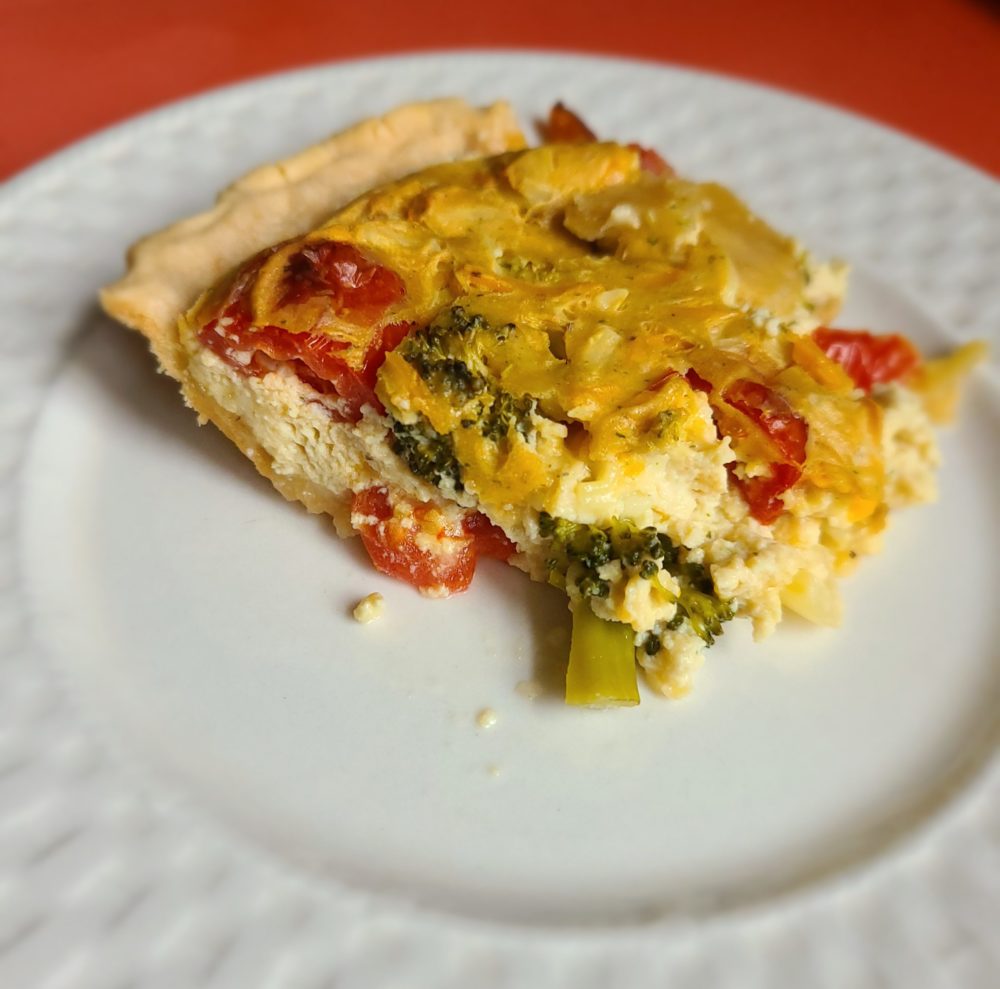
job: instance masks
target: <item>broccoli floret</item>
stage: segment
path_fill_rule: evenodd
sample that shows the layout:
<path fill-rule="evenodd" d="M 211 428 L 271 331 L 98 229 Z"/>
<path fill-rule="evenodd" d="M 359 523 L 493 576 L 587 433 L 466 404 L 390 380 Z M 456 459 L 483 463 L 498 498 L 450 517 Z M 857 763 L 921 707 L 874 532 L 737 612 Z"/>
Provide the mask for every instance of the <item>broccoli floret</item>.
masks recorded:
<path fill-rule="evenodd" d="M 639 566 L 639 572 L 641 577 L 645 579 L 651 579 L 655 576 L 659 569 L 659 568 L 655 560 L 643 560 Z"/>
<path fill-rule="evenodd" d="M 551 263 L 518 257 L 504 256 L 497 263 L 497 267 L 502 271 L 507 273 L 513 278 L 530 282 L 551 284 L 560 280 L 560 273 Z"/>
<path fill-rule="evenodd" d="M 529 396 L 518 398 L 504 391 L 498 391 L 495 396 L 491 405 L 479 422 L 483 437 L 498 443 L 508 436 L 513 427 L 524 439 L 529 437 L 532 429 L 531 418 L 537 407 L 537 400 Z"/>
<path fill-rule="evenodd" d="M 575 570 L 579 572 L 577 586 L 584 596 L 606 597 L 610 590 L 608 583 L 599 577 L 597 570 L 614 558 L 614 550 L 611 537 L 608 532 L 596 526 L 577 523 L 542 512 L 539 517 L 539 530 L 542 537 L 550 538 L 553 554 L 547 563 L 550 573 L 558 574 L 564 585 L 566 574 L 571 565 L 576 565 Z"/>
<path fill-rule="evenodd" d="M 516 397 L 500 388 L 486 363 L 484 355 L 485 344 L 505 341 L 516 328 L 511 322 L 495 328 L 482 315 L 468 313 L 462 306 L 453 306 L 439 314 L 429 325 L 412 333 L 400 347 L 400 353 L 435 393 L 443 395 L 463 411 L 462 428 L 478 428 L 483 436 L 495 443 L 505 441 L 512 428 L 527 440 L 532 432 L 532 417 L 537 407 L 537 401 L 530 396 Z M 472 400 L 477 400 L 470 410 L 466 408 Z"/>
<path fill-rule="evenodd" d="M 487 391 L 486 369 L 482 359 L 480 335 L 488 330 L 486 322 L 480 315 L 469 316 L 462 307 L 453 307 L 442 313 L 427 326 L 411 333 L 399 349 L 403 357 L 432 388 L 435 392 L 445 394 L 452 398 L 469 399 Z"/>
<path fill-rule="evenodd" d="M 577 525 L 563 518 L 553 516 L 547 512 L 543 511 L 539 513 L 538 523 L 540 535 L 544 538 L 554 538 L 559 541 L 565 540 L 572 532 Z"/>
<path fill-rule="evenodd" d="M 652 527 L 639 528 L 627 520 L 614 519 L 605 527 L 577 523 L 542 512 L 538 521 L 540 535 L 550 541 L 551 556 L 546 561 L 550 582 L 563 588 L 570 573 L 582 597 L 607 597 L 611 586 L 597 571 L 608 562 L 619 561 L 626 570 L 637 572 L 642 578 L 651 579 L 662 569 L 668 571 L 680 585 L 676 614 L 664 627 L 674 631 L 687 621 L 694 632 L 710 646 L 722 631 L 722 624 L 734 617 L 730 605 L 719 598 L 708 570 L 703 564 L 682 562 L 681 551 L 668 536 Z M 656 652 L 660 647 L 659 637 L 651 636 L 646 642 L 646 648 Z"/>
<path fill-rule="evenodd" d="M 722 623 L 731 619 L 733 615 L 731 607 L 713 594 L 709 595 L 691 588 L 685 588 L 682 582 L 682 591 L 677 605 L 678 613 L 686 617 L 693 631 L 703 639 L 707 645 L 711 646 L 717 636 L 723 633 Z"/>
<path fill-rule="evenodd" d="M 420 417 L 417 423 L 405 424 L 392 419 L 392 450 L 405 461 L 411 472 L 437 486 L 450 483 L 456 491 L 462 491 L 461 468 L 456 456 L 451 438 L 435 431 L 426 420 Z"/>
<path fill-rule="evenodd" d="M 568 572 L 572 568 L 576 586 L 583 597 L 607 597 L 610 592 L 610 584 L 598 574 L 599 568 L 617 557 L 611 533 L 597 526 L 577 523 L 542 512 L 539 517 L 539 531 L 542 536 L 551 540 L 552 555 L 547 561 L 550 582 L 565 587 Z"/>
<path fill-rule="evenodd" d="M 441 312 L 429 325 L 410 334 L 400 349 L 400 353 L 417 371 L 423 379 L 436 386 L 436 390 L 453 391 L 464 397 L 472 397 L 488 390 L 489 371 L 483 359 L 483 346 L 486 342 L 505 341 L 514 328 L 513 323 L 494 328 L 480 315 L 467 313 L 463 307 L 455 306 Z"/>
<path fill-rule="evenodd" d="M 586 574 L 578 580 L 577 585 L 580 592 L 583 597 L 607 598 L 610 593 L 610 585 L 608 581 Z"/>
<path fill-rule="evenodd" d="M 701 637 L 709 646 L 713 644 L 715 637 L 723 633 L 722 623 L 731 619 L 733 615 L 732 607 L 717 596 L 712 578 L 704 564 L 686 563 L 680 566 L 676 574 L 681 590 L 677 607 L 677 615 L 687 619 L 693 631 Z"/>

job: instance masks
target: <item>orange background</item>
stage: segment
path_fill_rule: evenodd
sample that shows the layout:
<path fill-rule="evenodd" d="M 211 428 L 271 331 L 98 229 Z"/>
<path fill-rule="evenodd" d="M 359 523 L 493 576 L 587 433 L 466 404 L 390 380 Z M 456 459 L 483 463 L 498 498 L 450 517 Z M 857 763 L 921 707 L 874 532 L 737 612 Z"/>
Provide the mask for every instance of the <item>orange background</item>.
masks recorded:
<path fill-rule="evenodd" d="M 323 0 L 0 0 L 0 179 L 71 141 L 130 115 L 213 86 L 290 67 L 369 54 L 460 47 L 558 48 L 644 57 L 722 72 L 776 85 L 853 109 L 925 140 L 1000 176 L 1000 6 L 988 0 L 844 0 L 828 4 L 743 0 L 600 0 L 493 0 L 413 0 L 406 2 Z"/>

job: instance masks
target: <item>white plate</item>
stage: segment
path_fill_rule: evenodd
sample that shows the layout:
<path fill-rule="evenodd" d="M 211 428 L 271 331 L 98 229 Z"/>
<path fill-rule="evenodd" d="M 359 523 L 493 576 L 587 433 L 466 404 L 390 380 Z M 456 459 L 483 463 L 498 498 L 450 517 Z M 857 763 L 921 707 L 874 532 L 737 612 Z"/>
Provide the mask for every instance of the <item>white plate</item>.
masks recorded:
<path fill-rule="evenodd" d="M 982 371 L 969 390 L 961 426 L 945 435 L 941 503 L 902 514 L 889 531 L 886 550 L 846 584 L 847 624 L 835 633 L 790 625 L 762 645 L 735 629 L 711 653 L 690 700 L 601 713 L 565 709 L 554 696 L 529 702 L 513 689 L 525 677 L 557 678 L 565 616 L 558 594 L 487 562 L 467 596 L 434 604 L 373 573 L 356 544 L 339 543 L 324 523 L 282 502 L 214 430 L 198 431 L 140 342 L 97 314 L 95 289 L 118 274 L 123 247 L 141 233 L 207 204 L 216 188 L 252 165 L 287 153 L 352 120 L 419 96 L 510 97 L 526 121 L 563 97 L 603 134 L 656 146 L 685 173 L 727 181 L 776 224 L 855 263 L 854 291 L 841 324 L 905 330 L 926 346 L 993 334 L 1000 323 L 1000 193 L 988 178 L 937 153 L 851 116 L 757 87 L 663 67 L 572 56 L 478 53 L 366 61 L 265 79 L 171 107 L 93 138 L 14 180 L 0 197 L 0 284 L 3 296 L 0 598 L 0 983 L 4 986 L 546 986 L 988 986 L 997 961 L 999 769 L 989 756 L 996 737 L 998 559 L 995 378 Z M 362 628 L 347 617 L 350 604 L 375 588 L 389 601 L 384 621 Z M 477 728 L 475 713 L 488 705 L 499 713 L 495 728 Z"/>

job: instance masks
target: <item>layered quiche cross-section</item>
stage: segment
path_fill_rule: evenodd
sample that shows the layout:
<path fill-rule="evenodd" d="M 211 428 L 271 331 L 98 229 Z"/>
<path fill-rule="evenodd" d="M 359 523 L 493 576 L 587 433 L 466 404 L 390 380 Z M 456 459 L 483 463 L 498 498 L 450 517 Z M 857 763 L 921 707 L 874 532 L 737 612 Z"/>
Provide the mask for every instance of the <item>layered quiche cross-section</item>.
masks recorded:
<path fill-rule="evenodd" d="M 820 625 L 841 620 L 837 580 L 878 547 L 890 509 L 934 498 L 938 455 L 931 423 L 949 418 L 962 373 L 981 356 L 975 346 L 928 362 L 903 335 L 832 328 L 845 289 L 845 266 L 818 261 L 794 240 L 773 230 L 723 186 L 683 179 L 649 148 L 598 140 L 564 107 L 554 109 L 542 146 L 528 148 L 506 106 L 475 111 L 456 100 L 410 106 L 340 136 L 276 169 L 267 196 L 245 179 L 216 210 L 147 240 L 133 255 L 131 273 L 102 295 L 108 311 L 147 334 L 160 361 L 202 418 L 214 421 L 286 496 L 333 517 L 341 534 L 359 533 L 375 567 L 437 597 L 466 589 L 481 555 L 496 557 L 566 591 L 574 625 L 566 693 L 572 704 L 637 703 L 636 666 L 665 695 L 684 695 L 705 650 L 734 618 L 748 618 L 758 638 L 771 632 L 787 608 Z M 295 175 L 315 184 L 297 197 Z"/>

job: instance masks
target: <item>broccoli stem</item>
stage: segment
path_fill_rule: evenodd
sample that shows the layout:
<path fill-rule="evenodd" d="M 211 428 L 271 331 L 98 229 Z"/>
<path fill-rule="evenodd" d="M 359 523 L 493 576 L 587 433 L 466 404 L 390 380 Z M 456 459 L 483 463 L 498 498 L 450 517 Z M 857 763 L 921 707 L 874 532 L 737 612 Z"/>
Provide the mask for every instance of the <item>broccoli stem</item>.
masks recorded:
<path fill-rule="evenodd" d="M 627 625 L 602 619 L 596 616 L 586 600 L 581 600 L 573 605 L 572 638 L 566 680 L 566 704 L 597 707 L 633 706 L 639 703 L 636 673 L 633 629 Z"/>

